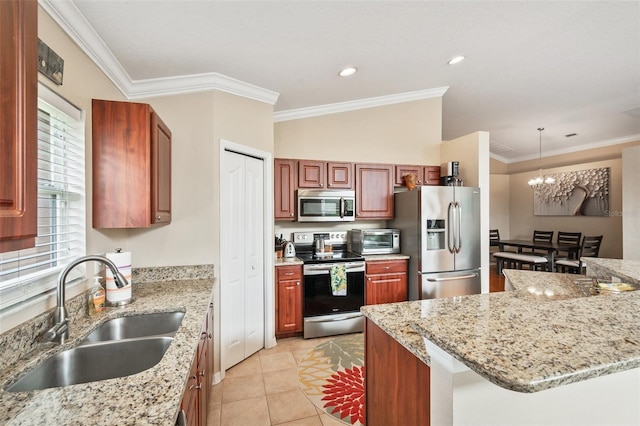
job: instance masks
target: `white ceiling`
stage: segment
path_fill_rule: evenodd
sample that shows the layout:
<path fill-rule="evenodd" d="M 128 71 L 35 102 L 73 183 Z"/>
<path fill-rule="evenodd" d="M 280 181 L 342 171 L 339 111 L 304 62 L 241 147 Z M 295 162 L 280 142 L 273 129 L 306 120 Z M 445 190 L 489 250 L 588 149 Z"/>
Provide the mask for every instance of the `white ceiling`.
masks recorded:
<path fill-rule="evenodd" d="M 542 140 L 543 156 L 640 139 L 640 2 L 636 1 L 491 1 L 206 1 L 172 0 L 119 1 L 111 0 L 39 0 L 43 6 L 130 98 L 215 88 L 274 103 L 276 120 L 325 112 L 340 103 L 346 108 L 361 105 L 356 101 L 375 97 L 380 103 L 443 94 L 443 140 L 448 140 L 479 130 L 490 131 L 493 157 L 511 162 L 538 157 L 538 127 L 545 127 Z M 359 72 L 350 78 L 338 78 L 337 71 L 347 65 L 358 66 Z M 461 53 L 467 60 L 451 67 L 446 61 Z"/>

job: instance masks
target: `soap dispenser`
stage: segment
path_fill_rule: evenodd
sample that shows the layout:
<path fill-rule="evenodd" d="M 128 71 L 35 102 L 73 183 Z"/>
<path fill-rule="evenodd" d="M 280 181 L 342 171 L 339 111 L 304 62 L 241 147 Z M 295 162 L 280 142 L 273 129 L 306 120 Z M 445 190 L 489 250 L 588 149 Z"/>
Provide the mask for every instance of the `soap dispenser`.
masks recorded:
<path fill-rule="evenodd" d="M 103 312 L 105 308 L 105 289 L 100 285 L 100 276 L 95 276 L 93 285 L 89 292 L 88 301 L 88 309 L 89 315 L 94 315 L 98 313 Z"/>

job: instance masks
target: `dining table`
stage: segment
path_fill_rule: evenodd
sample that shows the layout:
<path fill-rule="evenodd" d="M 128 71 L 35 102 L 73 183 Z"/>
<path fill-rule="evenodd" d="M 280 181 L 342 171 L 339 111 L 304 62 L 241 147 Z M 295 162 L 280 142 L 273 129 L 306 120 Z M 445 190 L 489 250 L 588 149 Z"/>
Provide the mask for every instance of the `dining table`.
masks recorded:
<path fill-rule="evenodd" d="M 518 253 L 522 253 L 523 248 L 543 251 L 547 252 L 547 258 L 549 261 L 549 271 L 555 271 L 555 266 L 556 254 L 559 252 L 568 252 L 570 258 L 577 258 L 580 247 L 580 244 L 570 244 L 553 242 L 513 239 L 515 240 L 499 240 L 499 249 L 501 252 L 505 251 L 505 247 L 516 247 Z"/>

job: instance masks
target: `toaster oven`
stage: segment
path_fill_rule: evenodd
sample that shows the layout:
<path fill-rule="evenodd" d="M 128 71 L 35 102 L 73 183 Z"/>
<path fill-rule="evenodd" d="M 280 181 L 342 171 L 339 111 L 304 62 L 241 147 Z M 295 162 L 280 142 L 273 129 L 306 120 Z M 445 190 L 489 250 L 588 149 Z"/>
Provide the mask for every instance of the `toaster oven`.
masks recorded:
<path fill-rule="evenodd" d="M 394 254 L 400 252 L 400 231 L 397 229 L 353 229 L 348 232 L 348 250 L 362 255 L 381 254 Z"/>

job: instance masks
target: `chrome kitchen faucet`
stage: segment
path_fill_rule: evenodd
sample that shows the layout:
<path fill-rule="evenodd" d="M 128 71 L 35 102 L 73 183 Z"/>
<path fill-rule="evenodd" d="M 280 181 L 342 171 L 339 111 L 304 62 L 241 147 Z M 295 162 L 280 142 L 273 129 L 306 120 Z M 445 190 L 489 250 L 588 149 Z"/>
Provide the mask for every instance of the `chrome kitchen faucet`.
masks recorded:
<path fill-rule="evenodd" d="M 69 320 L 65 305 L 65 288 L 67 275 L 72 269 L 81 263 L 89 261 L 97 261 L 105 264 L 111 271 L 114 277 L 114 282 L 119 289 L 129 284 L 126 279 L 117 268 L 117 266 L 109 259 L 103 256 L 95 255 L 88 255 L 79 258 L 71 262 L 58 276 L 56 297 L 57 301 L 57 306 L 54 315 L 54 326 L 44 334 L 43 339 L 48 342 L 53 341 L 58 341 L 61 345 L 69 335 Z"/>

